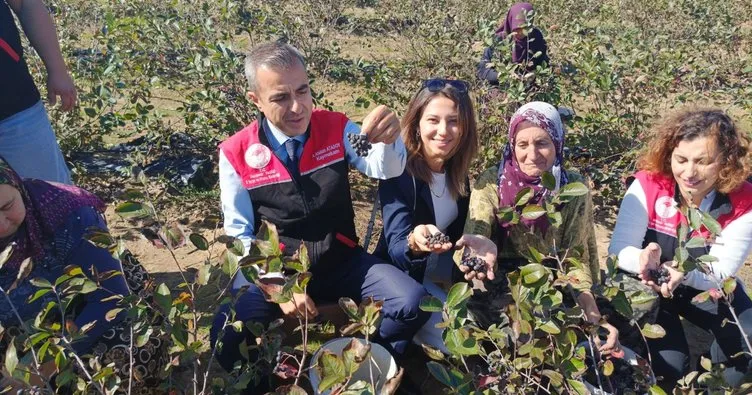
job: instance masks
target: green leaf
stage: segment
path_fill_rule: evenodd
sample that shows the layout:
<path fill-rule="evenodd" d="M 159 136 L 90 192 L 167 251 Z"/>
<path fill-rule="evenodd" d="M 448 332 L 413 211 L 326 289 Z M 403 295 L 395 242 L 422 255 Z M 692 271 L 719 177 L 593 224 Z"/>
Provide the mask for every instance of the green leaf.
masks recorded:
<path fill-rule="evenodd" d="M 169 313 L 170 309 L 172 305 L 172 300 L 170 290 L 165 283 L 161 283 L 157 288 L 154 296 L 154 300 L 157 304 L 165 313 Z"/>
<path fill-rule="evenodd" d="M 715 218 L 714 218 L 709 214 L 705 212 L 702 212 L 702 224 L 714 235 L 718 235 L 722 232 L 722 228 Z"/>
<path fill-rule="evenodd" d="M 284 385 L 279 387 L 275 390 L 274 395 L 308 395 L 306 391 L 302 388 L 293 384 L 288 385 Z M 220 387 L 224 388 L 224 384 Z"/>
<path fill-rule="evenodd" d="M 5 249 L 0 254 L 0 268 L 2 268 L 5 263 L 6 263 L 13 251 L 15 244 L 13 243 L 9 243 Z"/>
<path fill-rule="evenodd" d="M 452 380 L 448 373 L 444 367 L 444 366 L 438 363 L 433 361 L 429 361 L 426 365 L 428 370 L 435 379 L 446 386 L 452 388 Z"/>
<path fill-rule="evenodd" d="M 162 227 L 160 233 L 160 237 L 164 240 L 166 245 L 169 249 L 174 250 L 185 245 L 186 238 L 184 233 L 177 224 L 173 224 Z"/>
<path fill-rule="evenodd" d="M 28 281 L 33 285 L 38 288 L 50 289 L 52 288 L 52 284 L 47 280 L 43 278 L 39 277 L 40 278 L 35 278 Z"/>
<path fill-rule="evenodd" d="M 300 271 L 305 272 L 309 270 L 310 266 L 310 259 L 307 248 L 302 241 L 299 248 L 293 256 L 293 259 L 298 260 L 302 266 Z"/>
<path fill-rule="evenodd" d="M 145 208 L 141 203 L 129 201 L 126 201 L 116 206 L 115 212 L 124 218 L 142 218 L 147 217 L 149 212 Z"/>
<path fill-rule="evenodd" d="M 546 369 L 545 369 L 541 371 L 542 376 L 548 377 L 551 383 L 552 384 L 557 387 L 561 386 L 564 380 L 564 376 L 560 373 L 552 370 Z"/>
<path fill-rule="evenodd" d="M 548 172 L 544 172 L 541 176 L 541 183 L 543 187 L 551 191 L 555 190 L 556 184 L 556 180 L 553 174 L 547 171 Z"/>
<path fill-rule="evenodd" d="M 351 299 L 347 297 L 341 297 L 339 300 L 339 305 L 342 309 L 352 320 L 356 321 L 360 320 L 359 310 L 357 304 Z"/>
<path fill-rule="evenodd" d="M 697 230 L 702 226 L 702 215 L 700 211 L 700 210 L 694 209 L 692 208 L 688 209 L 687 214 L 689 224 L 692 229 Z"/>
<path fill-rule="evenodd" d="M 210 278 L 212 265 L 210 264 L 205 264 L 200 267 L 199 268 L 196 277 L 196 283 L 199 285 L 207 285 Z"/>
<path fill-rule="evenodd" d="M 452 286 L 447 296 L 446 305 L 447 309 L 452 309 L 459 305 L 472 296 L 472 291 L 469 286 L 466 282 L 459 282 Z"/>
<path fill-rule="evenodd" d="M 590 393 L 584 383 L 578 380 L 571 379 L 567 379 L 567 382 L 574 392 L 575 393 L 579 395 L 589 395 Z"/>
<path fill-rule="evenodd" d="M 647 292 L 637 291 L 630 296 L 629 300 L 631 300 L 632 304 L 636 305 L 640 305 L 650 303 L 656 300 L 657 296 L 653 294 L 648 294 Z"/>
<path fill-rule="evenodd" d="M 529 220 L 534 220 L 539 218 L 548 212 L 542 207 L 538 205 L 530 205 L 525 207 L 524 207 L 521 214 L 522 218 Z"/>
<path fill-rule="evenodd" d="M 624 291 L 619 290 L 612 300 L 612 303 L 617 312 L 626 318 L 632 318 L 634 313 L 631 305 Z"/>
<path fill-rule="evenodd" d="M 546 267 L 541 264 L 535 263 L 523 266 L 520 270 L 520 274 L 522 278 L 522 284 L 526 286 L 533 286 L 537 284 L 541 281 L 547 279 L 550 273 L 550 272 Z"/>
<path fill-rule="evenodd" d="M 564 197 L 570 197 L 583 196 L 589 192 L 588 188 L 581 182 L 573 182 L 567 184 L 560 189 L 559 196 Z"/>
<path fill-rule="evenodd" d="M 614 370 L 614 366 L 612 361 L 609 359 L 604 362 L 602 369 L 604 375 L 608 377 L 612 375 Z"/>
<path fill-rule="evenodd" d="M 342 356 L 344 363 L 346 376 L 352 376 L 358 369 L 365 360 L 371 349 L 371 345 L 354 338 L 353 338 L 349 344 L 343 349 Z"/>
<path fill-rule="evenodd" d="M 222 271 L 227 275 L 231 277 L 235 274 L 239 266 L 238 260 L 238 256 L 229 250 L 226 250 L 222 252 L 220 259 Z"/>
<path fill-rule="evenodd" d="M 27 303 L 31 303 L 50 292 L 51 292 L 51 289 L 42 289 L 38 290 L 29 298 Z"/>
<path fill-rule="evenodd" d="M 89 117 L 92 118 L 96 117 L 97 114 L 95 109 L 91 107 L 85 107 L 84 110 L 85 114 Z"/>
<path fill-rule="evenodd" d="M 433 360 L 440 361 L 445 359 L 444 353 L 440 350 L 429 345 L 425 344 L 421 344 L 421 346 L 424 352 L 427 356 Z"/>
<path fill-rule="evenodd" d="M 538 328 L 550 334 L 559 334 L 561 331 L 557 324 L 552 320 L 549 320 L 539 325 Z"/>
<path fill-rule="evenodd" d="M 526 205 L 529 201 L 534 195 L 534 190 L 530 187 L 526 187 L 519 191 L 515 197 L 515 206 L 518 207 Z"/>
<path fill-rule="evenodd" d="M 110 310 L 106 313 L 105 320 L 109 322 L 115 319 L 120 312 L 124 310 L 123 308 L 116 308 L 111 310 Z"/>
<path fill-rule="evenodd" d="M 203 236 L 200 234 L 196 233 L 192 233 L 189 235 L 189 239 L 196 249 L 203 251 L 207 251 L 209 248 L 209 243 L 207 239 Z"/>
<path fill-rule="evenodd" d="M 723 289 L 724 293 L 728 296 L 733 294 L 735 290 L 737 285 L 737 280 L 733 277 L 729 277 L 724 280 L 722 284 Z"/>
<path fill-rule="evenodd" d="M 443 304 L 440 299 L 430 295 L 427 295 L 421 299 L 419 307 L 422 310 L 428 312 L 441 312 L 443 309 Z"/>
<path fill-rule="evenodd" d="M 700 304 L 705 302 L 709 300 L 710 296 L 710 295 L 709 291 L 705 291 L 696 295 L 692 298 L 691 302 L 695 304 Z"/>
<path fill-rule="evenodd" d="M 706 357 L 702 356 L 701 357 L 700 365 L 708 372 L 712 371 L 712 363 L 710 359 Z"/>
<path fill-rule="evenodd" d="M 646 323 L 641 330 L 642 334 L 647 338 L 654 339 L 658 339 L 664 337 L 666 334 L 665 330 L 661 326 L 657 324 L 652 324 Z"/>
<path fill-rule="evenodd" d="M 280 250 L 278 234 L 276 227 L 274 224 L 263 219 L 256 236 L 256 243 L 264 256 L 277 256 L 281 255 L 281 250 Z"/>
<path fill-rule="evenodd" d="M 532 246 L 529 246 L 529 250 L 532 257 L 535 263 L 540 263 L 543 261 L 544 257 L 537 249 Z"/>
<path fill-rule="evenodd" d="M 230 252 L 231 252 L 238 257 L 240 257 L 244 256 L 245 252 L 245 248 L 241 240 L 236 238 L 234 238 L 231 243 L 226 245 L 226 246 Z"/>
<path fill-rule="evenodd" d="M 650 395 L 667 395 L 666 393 L 659 385 L 655 384 L 649 388 L 649 392 L 647 393 Z"/>
<path fill-rule="evenodd" d="M 14 343 L 14 339 L 10 339 L 5 355 L 4 363 L 6 371 L 12 376 L 18 364 L 18 357 Z"/>
<path fill-rule="evenodd" d="M 685 244 L 685 248 L 689 249 L 696 248 L 701 248 L 706 246 L 706 239 L 702 237 L 693 237 Z"/>
<path fill-rule="evenodd" d="M 686 260 L 687 262 L 688 256 L 689 258 L 688 252 L 686 248 L 678 247 L 675 250 L 674 261 L 678 263 L 679 265 L 683 265 Z"/>
<path fill-rule="evenodd" d="M 319 393 L 323 392 L 331 388 L 336 384 L 344 382 L 346 378 L 344 362 L 340 357 L 328 350 L 324 350 L 318 361 L 317 367 L 321 380 L 317 389 Z"/>

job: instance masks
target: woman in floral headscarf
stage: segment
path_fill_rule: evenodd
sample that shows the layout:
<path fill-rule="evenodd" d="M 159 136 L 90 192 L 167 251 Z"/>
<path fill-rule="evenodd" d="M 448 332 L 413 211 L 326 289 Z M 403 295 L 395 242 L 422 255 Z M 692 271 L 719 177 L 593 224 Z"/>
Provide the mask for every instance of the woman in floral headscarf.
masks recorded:
<path fill-rule="evenodd" d="M 491 251 L 497 248 L 496 269 L 491 271 L 493 259 L 487 267 L 488 273 L 476 273 L 460 263 L 460 270 L 465 273 L 467 279 L 477 278 L 478 274 L 495 278 L 484 282 L 489 300 L 475 301 L 477 306 L 487 312 L 474 311 L 476 316 L 497 316 L 502 309 L 500 296 L 508 293 L 505 275 L 528 263 L 524 256 L 528 255 L 531 247 L 545 253 L 554 245 L 559 249 L 581 246 L 583 251 L 579 258 L 585 268 L 582 272 L 581 283 L 574 286 L 578 293 L 577 302 L 584 310 L 589 321 L 597 324 L 601 317 L 590 289 L 598 280 L 600 272 L 596 247 L 591 197 L 589 193 L 572 199 L 560 207 L 561 223 L 558 227 L 551 226 L 546 215 L 533 219 L 523 219 L 514 224 L 498 220 L 497 215 L 502 207 L 515 207 L 515 201 L 519 192 L 528 187 L 534 192 L 528 204 L 541 204 L 545 197 L 571 182 L 584 181 L 583 177 L 575 172 L 564 168 L 563 152 L 565 129 L 555 106 L 541 102 L 531 102 L 519 108 L 511 118 L 508 139 L 501 162 L 482 173 L 476 181 L 471 194 L 469 211 L 464 230 L 465 234 L 479 235 L 487 239 L 488 246 L 472 246 L 475 251 Z M 601 346 L 602 350 L 619 349 L 618 332 L 612 325 L 604 324 L 609 333 L 607 341 Z M 545 173 L 550 173 L 554 179 L 554 190 L 547 189 L 542 179 Z"/>
<path fill-rule="evenodd" d="M 485 49 L 478 67 L 477 74 L 479 79 L 485 80 L 494 85 L 498 85 L 498 73 L 493 64 L 495 48 L 499 41 L 505 42 L 508 38 L 512 45 L 511 56 L 512 62 L 523 65 L 525 71 L 535 70 L 537 66 L 547 64 L 549 60 L 547 53 L 547 45 L 542 33 L 537 27 L 528 26 L 529 17 L 533 14 L 533 6 L 529 3 L 521 2 L 511 6 L 499 28 L 495 31 L 494 44 Z"/>
<path fill-rule="evenodd" d="M 127 358 L 129 327 L 124 323 L 125 311 L 108 318 L 108 313 L 118 306 L 118 297 L 128 296 L 131 291 L 144 295 L 144 269 L 130 258 L 122 264 L 105 248 L 98 247 L 84 238 L 92 227 L 106 232 L 107 228 L 102 214 L 105 204 L 94 195 L 77 187 L 33 179 L 22 179 L 0 156 L 0 251 L 5 251 L 0 258 L 0 321 L 2 328 L 0 339 L 0 360 L 4 357 L 14 334 L 22 334 L 31 328 L 31 324 L 48 303 L 57 302 L 54 291 L 39 295 L 37 285 L 45 281 L 53 284 L 67 273 L 75 276 L 73 267 L 79 267 L 84 275 L 98 284 L 97 288 L 80 294 L 66 302 L 66 332 L 94 324 L 70 345 L 78 356 L 96 355 L 103 365 L 115 361 L 115 373 L 127 373 L 130 366 L 141 380 L 140 387 L 159 370 L 159 365 L 153 357 L 160 348 L 159 339 L 151 339 L 144 347 L 134 350 L 135 360 L 131 366 Z M 43 377 L 32 374 L 31 382 L 39 384 L 49 381 L 56 372 L 54 352 L 50 351 L 40 362 L 39 370 Z M 59 323 L 61 318 L 56 307 L 34 326 L 43 326 L 51 319 Z M 23 384 L 6 376 L 9 372 L 0 373 L 1 389 L 8 384 L 16 388 Z M 22 353 L 26 348 L 16 343 L 15 349 Z M 61 287 L 71 287 L 69 283 L 61 283 Z"/>

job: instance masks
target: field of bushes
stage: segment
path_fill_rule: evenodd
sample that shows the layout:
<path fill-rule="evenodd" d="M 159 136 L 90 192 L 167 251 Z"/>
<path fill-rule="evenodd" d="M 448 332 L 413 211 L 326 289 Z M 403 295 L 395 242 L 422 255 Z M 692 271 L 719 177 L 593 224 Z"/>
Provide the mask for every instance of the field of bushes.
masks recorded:
<path fill-rule="evenodd" d="M 375 105 L 386 104 L 400 113 L 425 77 L 459 78 L 471 84 L 483 144 L 473 168 L 474 175 L 499 160 L 509 117 L 518 106 L 534 99 L 573 109 L 575 116 L 567 123 L 570 164 L 589 176 L 595 194 L 599 223 L 609 227 L 624 189 L 622 180 L 634 171 L 634 160 L 654 118 L 674 109 L 689 104 L 718 106 L 730 112 L 748 133 L 752 128 L 752 3 L 744 1 L 684 0 L 536 0 L 534 24 L 542 30 L 549 47 L 550 67 L 519 75 L 499 58 L 501 90 L 495 91 L 475 78 L 476 65 L 510 3 L 472 0 L 223 0 L 108 1 L 104 0 L 47 0 L 47 4 L 55 20 L 64 55 L 79 90 L 78 112 L 65 113 L 51 109 L 53 125 L 77 183 L 101 195 L 111 206 L 108 217 L 152 217 L 130 225 L 139 237 L 122 230 L 124 245 L 147 238 L 177 253 L 153 254 L 145 247 L 132 247 L 145 267 L 156 274 L 170 270 L 178 279 L 168 287 L 155 286 L 160 310 L 170 317 L 161 328 L 172 335 L 167 387 L 188 393 L 233 392 L 259 372 L 218 373 L 205 340 L 209 318 L 226 291 L 227 276 L 239 269 L 232 240 L 215 241 L 219 210 L 215 163 L 217 144 L 253 120 L 256 112 L 244 92 L 243 53 L 256 43 L 281 38 L 299 48 L 306 56 L 316 106 L 342 111 L 358 122 Z M 163 171 L 143 172 L 164 156 L 172 160 L 205 158 L 201 173 L 187 181 Z M 354 176 L 354 196 L 359 209 L 359 230 L 366 227 L 374 183 Z M 125 166 L 86 165 L 84 159 L 110 152 L 116 145 L 129 147 L 115 155 Z M 435 379 L 450 386 L 463 381 L 453 370 L 438 370 L 434 361 L 430 371 Z M 44 67 L 38 57 L 29 56 L 29 65 L 40 86 L 44 86 Z M 104 390 L 119 385 L 105 374 L 90 389 Z M 562 388 L 576 392 L 580 387 L 565 380 Z M 133 300 L 133 309 L 146 309 L 141 301 Z M 115 249 L 115 240 L 97 241 Z M 466 393 L 459 385 L 454 393 Z"/>

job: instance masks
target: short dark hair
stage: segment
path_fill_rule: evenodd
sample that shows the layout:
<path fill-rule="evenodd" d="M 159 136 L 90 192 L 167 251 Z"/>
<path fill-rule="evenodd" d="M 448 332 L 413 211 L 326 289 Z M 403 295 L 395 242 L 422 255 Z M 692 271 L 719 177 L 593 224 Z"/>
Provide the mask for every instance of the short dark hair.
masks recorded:
<path fill-rule="evenodd" d="M 249 87 L 249 91 L 255 92 L 257 87 L 256 84 L 256 72 L 259 67 L 269 67 L 276 70 L 287 70 L 292 67 L 298 62 L 305 68 L 305 59 L 298 49 L 289 44 L 278 41 L 273 41 L 260 44 L 252 48 L 246 56 L 245 61 L 245 74 Z"/>

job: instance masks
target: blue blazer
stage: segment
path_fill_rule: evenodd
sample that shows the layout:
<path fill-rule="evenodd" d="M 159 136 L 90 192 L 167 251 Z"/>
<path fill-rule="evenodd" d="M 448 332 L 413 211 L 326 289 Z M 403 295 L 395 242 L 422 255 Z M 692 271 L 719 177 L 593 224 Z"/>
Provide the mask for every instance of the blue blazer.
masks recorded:
<path fill-rule="evenodd" d="M 407 238 L 409 234 L 418 224 L 437 224 L 429 185 L 422 181 L 412 177 L 406 169 L 401 176 L 380 181 L 378 191 L 382 209 L 383 231 L 375 250 L 374 254 L 390 262 L 407 273 L 417 281 L 422 282 L 429 254 L 413 257 L 407 245 Z M 446 233 L 454 244 L 461 237 L 468 212 L 469 202 L 469 195 L 458 199 L 458 216 L 449 226 Z M 467 182 L 469 192 L 469 180 Z"/>

